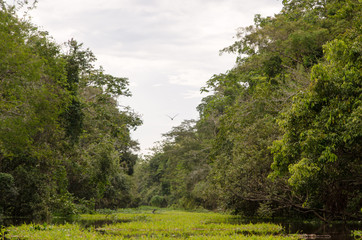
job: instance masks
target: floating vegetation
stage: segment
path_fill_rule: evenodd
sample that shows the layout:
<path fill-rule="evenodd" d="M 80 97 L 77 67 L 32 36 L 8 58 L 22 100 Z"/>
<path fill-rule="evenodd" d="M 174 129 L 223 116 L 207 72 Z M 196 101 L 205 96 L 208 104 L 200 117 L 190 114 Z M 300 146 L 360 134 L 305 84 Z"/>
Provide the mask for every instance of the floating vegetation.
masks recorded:
<path fill-rule="evenodd" d="M 202 213 L 166 210 L 160 210 L 155 213 L 149 212 L 130 213 L 118 212 L 107 214 L 81 215 L 80 220 L 105 220 L 114 219 L 113 223 L 105 222 L 104 226 L 92 226 L 86 228 L 80 224 L 76 223 L 69 223 L 58 225 L 51 225 L 34 227 L 32 224 L 24 224 L 20 226 L 12 226 L 7 228 L 7 238 L 12 239 L 55 239 L 59 240 L 64 239 L 165 239 L 246 239 L 265 240 L 278 239 L 282 240 L 297 239 L 297 236 L 284 236 L 282 226 L 268 223 L 250 224 L 239 224 L 239 225 L 223 223 L 232 216 L 223 214 L 211 213 Z"/>
<path fill-rule="evenodd" d="M 353 235 L 355 239 L 362 239 L 362 230 L 355 230 L 353 231 L 352 232 L 352 237 Z"/>

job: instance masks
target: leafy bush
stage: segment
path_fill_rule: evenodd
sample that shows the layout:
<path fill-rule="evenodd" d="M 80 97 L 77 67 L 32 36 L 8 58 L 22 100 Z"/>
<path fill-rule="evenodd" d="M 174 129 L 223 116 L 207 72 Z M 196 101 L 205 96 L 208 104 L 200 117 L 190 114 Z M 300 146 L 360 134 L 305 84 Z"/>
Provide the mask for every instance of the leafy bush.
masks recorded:
<path fill-rule="evenodd" d="M 152 197 L 150 201 L 150 204 L 155 207 L 165 207 L 167 206 L 167 202 L 165 198 L 162 196 L 156 195 Z"/>
<path fill-rule="evenodd" d="M 67 217 L 78 214 L 78 212 L 75 204 L 74 203 L 74 197 L 73 195 L 69 193 L 64 193 L 66 194 L 55 196 L 52 200 L 52 211 L 54 215 L 58 215 Z"/>

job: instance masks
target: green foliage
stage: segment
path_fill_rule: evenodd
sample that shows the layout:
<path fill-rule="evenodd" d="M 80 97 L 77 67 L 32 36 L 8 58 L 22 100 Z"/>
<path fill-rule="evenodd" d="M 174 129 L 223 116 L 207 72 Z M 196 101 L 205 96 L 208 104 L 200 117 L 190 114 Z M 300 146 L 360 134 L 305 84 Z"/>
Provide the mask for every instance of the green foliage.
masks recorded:
<path fill-rule="evenodd" d="M 10 205 L 9 202 L 13 201 L 16 197 L 18 193 L 17 189 L 16 188 L 13 176 L 9 174 L 5 173 L 0 173 L 0 210 L 2 214 L 7 213 L 12 210 L 8 209 Z"/>
<path fill-rule="evenodd" d="M 295 99 L 292 107 L 289 112 L 285 113 L 281 123 L 286 132 L 283 139 L 275 143 L 274 148 L 275 156 L 273 165 L 274 175 L 288 175 L 289 183 L 295 190 L 307 196 L 312 194 L 313 198 L 304 198 L 304 206 L 314 206 L 318 203 L 323 203 L 323 208 L 331 214 L 344 214 L 349 202 L 361 198 L 359 188 L 360 184 L 361 160 L 361 131 L 356 130 L 362 127 L 360 119 L 361 113 L 361 84 L 362 70 L 360 37 L 353 34 L 345 38 L 332 41 L 325 45 L 325 61 L 313 67 L 311 78 L 312 84 L 306 93 Z M 355 214 L 359 209 L 354 209 Z"/>
<path fill-rule="evenodd" d="M 355 238 L 356 239 L 361 238 L 362 236 L 362 231 L 360 230 L 354 230 L 352 233 L 352 234 Z"/>
<path fill-rule="evenodd" d="M 1 61 L 0 74 L 1 78 L 0 87 L 0 110 L 1 114 L 0 121 L 0 171 L 13 175 L 15 185 L 19 193 L 14 201 L 10 202 L 12 214 L 32 216 L 39 218 L 43 218 L 49 215 L 50 194 L 53 194 L 54 183 L 51 178 L 51 173 L 54 169 L 54 163 L 59 160 L 58 152 L 59 142 L 62 137 L 62 130 L 59 123 L 59 116 L 65 111 L 70 99 L 67 91 L 63 89 L 66 80 L 63 60 L 58 57 L 60 49 L 48 39 L 46 33 L 38 31 L 30 23 L 18 19 L 13 8 L 6 8 L 2 7 L 0 14 L 1 25 L 0 30 L 1 37 L 0 56 Z"/>
<path fill-rule="evenodd" d="M 240 54 L 237 60 L 238 65 L 226 77 L 216 79 L 221 83 L 208 85 L 214 92 L 202 106 L 202 121 L 214 121 L 216 135 L 211 154 L 211 174 L 223 207 L 253 215 L 263 210 L 266 202 L 271 209 L 293 208 L 299 211 L 312 211 L 320 218 L 323 211 L 331 218 L 358 212 L 350 207 L 348 213 L 342 211 L 349 206 L 355 206 L 360 196 L 358 188 L 360 182 L 357 172 L 361 171 L 359 161 L 360 141 L 358 116 L 360 111 L 360 43 L 360 5 L 355 1 L 336 1 L 324 2 L 312 1 L 284 1 L 284 7 L 281 13 L 272 18 L 255 17 L 255 25 L 242 29 L 237 36 L 241 39 L 222 51 Z M 245 88 L 235 88 L 230 102 L 225 100 L 225 86 L 232 81 L 244 84 Z M 331 40 L 339 37 L 342 33 L 353 41 Z M 334 11 L 340 7 L 349 15 L 337 15 Z M 271 171 L 280 177 L 267 178 Z M 222 109 L 212 103 L 221 100 Z M 323 53 L 327 62 L 315 64 L 322 60 Z M 347 133 L 347 128 L 355 129 L 354 133 Z M 279 121 L 281 111 L 284 117 Z M 342 154 L 346 160 L 340 160 Z M 273 161 L 273 170 L 269 167 Z M 281 122 L 281 129 L 276 122 Z M 346 140 L 351 139 L 350 145 Z"/>
<path fill-rule="evenodd" d="M 157 195 L 153 196 L 150 200 L 150 205 L 156 207 L 163 207 L 167 206 L 167 203 L 164 197 L 162 196 Z"/>
<path fill-rule="evenodd" d="M 67 192 L 62 195 L 57 195 L 50 201 L 52 201 L 51 206 L 52 207 L 51 211 L 53 215 L 57 216 L 61 216 L 68 217 L 78 214 L 76 207 L 76 205 L 74 203 L 74 196 Z"/>
<path fill-rule="evenodd" d="M 142 203 L 147 204 L 153 196 L 164 196 L 169 204 L 186 208 L 200 206 L 212 209 L 227 209 L 237 213 L 269 217 L 293 211 L 314 213 L 320 219 L 353 217 L 358 215 L 361 196 L 360 190 L 361 120 L 361 4 L 358 0 L 326 1 L 309 0 L 301 1 L 283 1 L 284 6 L 281 12 L 273 17 L 254 16 L 254 25 L 238 29 L 235 43 L 220 52 L 237 54 L 236 66 L 224 74 L 214 75 L 200 91 L 209 93 L 197 108 L 201 116 L 192 129 L 183 124 L 167 134 L 167 139 L 154 154 L 141 163 L 136 173 L 136 182 Z"/>
<path fill-rule="evenodd" d="M 0 206 L 1 210 L 7 214 L 45 218 L 52 214 L 71 215 L 80 212 L 91 212 L 100 208 L 113 209 L 144 204 L 192 209 L 202 208 L 227 210 L 245 215 L 271 217 L 291 211 L 310 212 L 322 219 L 360 217 L 361 188 L 361 131 L 362 127 L 361 86 L 361 3 L 356 0 L 329 1 L 307 0 L 283 0 L 283 10 L 273 17 L 254 16 L 254 25 L 238 30 L 235 43 L 220 52 L 237 53 L 236 66 L 225 73 L 214 75 L 201 90 L 210 94 L 198 105 L 200 120 L 187 120 L 164 135 L 165 139 L 154 149 L 154 153 L 144 159 L 136 159 L 137 142 L 132 139 L 130 133 L 142 123 L 141 118 L 128 107 L 120 108 L 117 101 L 118 96 L 130 96 L 127 78 L 114 77 L 95 67 L 96 58 L 92 52 L 73 39 L 69 41 L 64 52 L 45 32 L 41 32 L 29 22 L 16 16 L 16 7 L 9 6 L 0 0 Z"/>
<path fill-rule="evenodd" d="M 95 57 L 89 49 L 85 49 L 73 39 L 68 42 L 67 48 L 64 52 L 59 45 L 53 42 L 46 32 L 41 32 L 27 20 L 26 14 L 21 20 L 16 13 L 17 7 L 8 5 L 0 1 L 0 170 L 2 183 L 0 209 L 7 214 L 18 216 L 28 216 L 38 219 L 48 218 L 51 214 L 64 215 L 75 215 L 79 206 L 87 207 L 85 203 L 94 203 L 92 207 L 110 207 L 115 208 L 128 205 L 132 198 L 130 195 L 131 183 L 127 174 L 132 174 L 136 156 L 131 151 L 137 148 L 137 143 L 130 138 L 130 131 L 142 123 L 140 119 L 130 108 L 118 109 L 116 96 L 130 96 L 127 79 L 115 77 L 104 73 L 103 68 L 95 69 L 93 65 Z"/>
<path fill-rule="evenodd" d="M 135 172 L 136 184 L 137 191 L 140 192 L 141 204 L 154 204 L 153 202 L 157 200 L 156 206 L 172 205 L 181 208 L 195 208 L 199 206 L 204 207 L 210 207 L 215 200 L 207 198 L 208 189 L 195 189 L 200 186 L 207 187 L 209 184 L 207 177 L 210 168 L 206 162 L 208 152 L 204 149 L 207 144 L 201 137 L 202 132 L 196 132 L 199 126 L 195 125 L 195 121 L 184 121 L 180 126 L 176 127 L 171 131 L 165 135 L 166 139 L 164 143 L 160 146 L 160 152 L 149 157 L 146 161 L 140 162 Z"/>
<path fill-rule="evenodd" d="M 261 203 L 257 211 L 257 216 L 263 218 L 268 218 L 272 217 L 273 212 L 268 204 L 264 203 Z"/>

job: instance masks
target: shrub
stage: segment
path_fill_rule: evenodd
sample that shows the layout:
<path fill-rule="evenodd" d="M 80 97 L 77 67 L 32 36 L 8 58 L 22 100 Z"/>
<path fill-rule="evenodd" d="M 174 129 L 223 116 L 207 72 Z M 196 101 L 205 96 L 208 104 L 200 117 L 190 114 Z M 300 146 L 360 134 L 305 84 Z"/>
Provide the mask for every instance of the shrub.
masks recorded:
<path fill-rule="evenodd" d="M 150 205 L 156 207 L 165 207 L 167 206 L 167 202 L 165 198 L 162 196 L 156 195 L 152 197 L 150 201 Z"/>

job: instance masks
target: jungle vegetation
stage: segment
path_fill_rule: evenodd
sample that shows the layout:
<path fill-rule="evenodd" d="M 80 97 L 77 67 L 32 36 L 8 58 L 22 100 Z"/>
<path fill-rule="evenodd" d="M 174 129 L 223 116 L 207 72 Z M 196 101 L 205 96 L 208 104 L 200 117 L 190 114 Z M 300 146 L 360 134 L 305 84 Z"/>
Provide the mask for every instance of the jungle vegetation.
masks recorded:
<path fill-rule="evenodd" d="M 254 25 L 238 29 L 236 43 L 221 50 L 221 54 L 232 53 L 237 55 L 236 66 L 225 73 L 214 75 L 201 90 L 209 93 L 198 106 L 200 119 L 186 121 L 164 135 L 165 139 L 153 154 L 137 165 L 135 179 L 141 203 L 162 206 L 176 205 L 185 208 L 223 209 L 247 216 L 271 217 L 276 216 L 314 216 L 326 221 L 333 219 L 361 218 L 362 154 L 362 95 L 361 56 L 362 50 L 361 1 L 353 0 L 302 0 L 283 0 L 284 7 L 281 12 L 272 17 L 255 16 Z"/>
<path fill-rule="evenodd" d="M 325 221 L 333 219 L 361 219 L 362 210 L 362 104 L 362 58 L 361 0 L 283 0 L 283 10 L 272 17 L 255 16 L 253 25 L 238 29 L 235 43 L 221 50 L 221 54 L 231 53 L 237 55 L 235 67 L 223 73 L 214 75 L 200 91 L 209 93 L 198 106 L 199 119 L 187 120 L 164 135 L 164 141 L 148 156 L 141 158 L 136 155 L 137 143 L 129 133 L 142 123 L 140 117 L 129 108 L 121 108 L 116 101 L 118 96 L 130 96 L 127 78 L 113 77 L 94 65 L 96 58 L 91 51 L 72 38 L 63 46 L 55 42 L 47 32 L 41 31 L 28 20 L 17 17 L 16 8 L 1 1 L 0 22 L 0 209 L 2 214 L 43 218 L 56 214 L 69 215 L 101 208 L 117 208 L 147 205 L 162 207 L 172 206 L 187 209 L 201 208 L 226 211 L 247 216 L 271 217 L 278 216 L 314 216 Z"/>
<path fill-rule="evenodd" d="M 2 214 L 16 216 L 24 216 L 43 219 L 55 214 L 70 215 L 77 213 L 77 209 L 81 212 L 83 208 L 92 209 L 128 206 L 132 200 L 130 192 L 130 179 L 137 156 L 132 151 L 137 148 L 137 143 L 130 136 L 130 131 L 141 124 L 140 117 L 128 108 L 121 108 L 116 101 L 118 96 L 130 96 L 127 78 L 115 77 L 105 73 L 103 69 L 93 66 L 96 59 L 93 53 L 75 40 L 71 39 L 63 46 L 54 42 L 47 32 L 41 31 L 26 19 L 18 17 L 15 6 L 8 6 L 1 0 L 0 23 L 0 209 Z"/>

